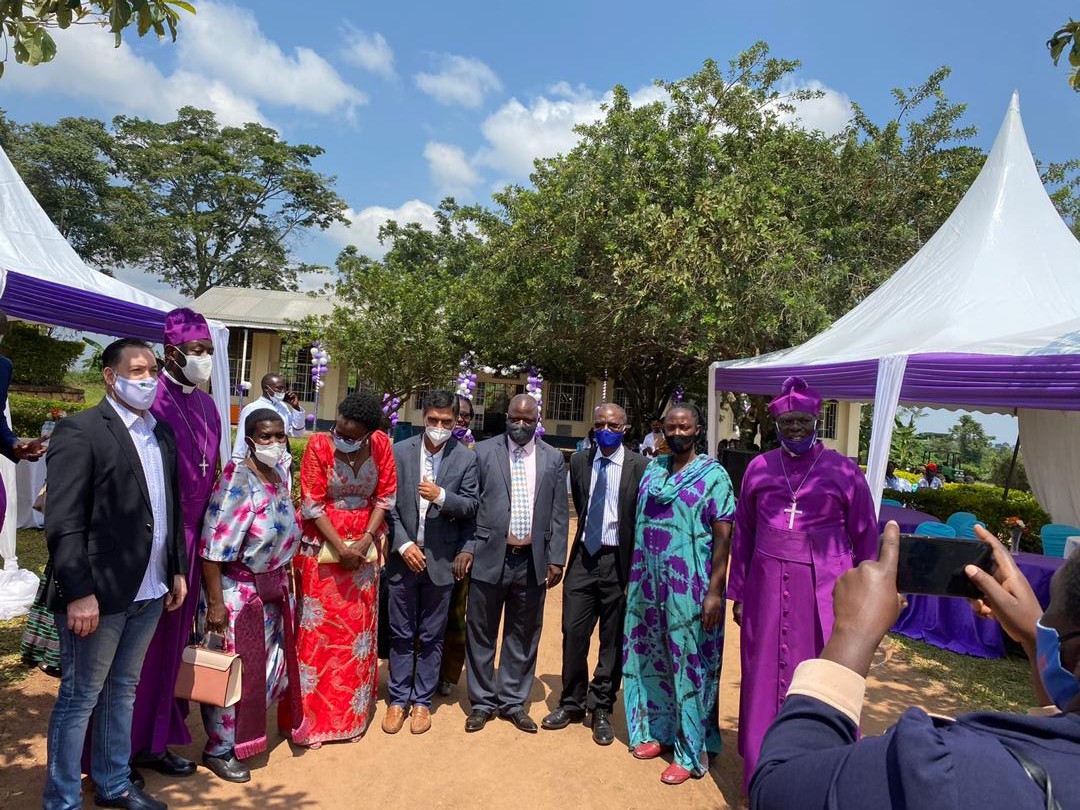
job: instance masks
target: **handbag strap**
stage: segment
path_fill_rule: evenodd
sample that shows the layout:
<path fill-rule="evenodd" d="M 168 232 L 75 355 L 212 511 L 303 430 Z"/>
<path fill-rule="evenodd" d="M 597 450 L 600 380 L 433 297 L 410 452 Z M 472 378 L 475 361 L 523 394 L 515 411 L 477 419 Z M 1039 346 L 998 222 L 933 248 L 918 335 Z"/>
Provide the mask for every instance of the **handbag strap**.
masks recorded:
<path fill-rule="evenodd" d="M 1004 739 L 999 738 L 1000 743 L 1020 765 L 1028 776 L 1040 789 L 1046 797 L 1046 810 L 1062 810 L 1061 806 L 1054 797 L 1051 778 L 1042 765 L 1026 754 L 1012 743 Z"/>

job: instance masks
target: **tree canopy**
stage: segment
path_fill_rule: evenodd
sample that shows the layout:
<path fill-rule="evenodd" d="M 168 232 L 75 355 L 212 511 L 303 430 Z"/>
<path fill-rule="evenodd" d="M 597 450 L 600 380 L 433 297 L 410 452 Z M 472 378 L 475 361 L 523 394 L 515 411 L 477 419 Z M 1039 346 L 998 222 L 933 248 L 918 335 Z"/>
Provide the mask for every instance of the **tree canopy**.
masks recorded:
<path fill-rule="evenodd" d="M 1080 92 L 1080 23 L 1071 19 L 1051 36 L 1047 43 L 1054 66 L 1058 65 L 1060 58 L 1068 48 L 1069 77 L 1068 81 L 1073 90 Z"/>

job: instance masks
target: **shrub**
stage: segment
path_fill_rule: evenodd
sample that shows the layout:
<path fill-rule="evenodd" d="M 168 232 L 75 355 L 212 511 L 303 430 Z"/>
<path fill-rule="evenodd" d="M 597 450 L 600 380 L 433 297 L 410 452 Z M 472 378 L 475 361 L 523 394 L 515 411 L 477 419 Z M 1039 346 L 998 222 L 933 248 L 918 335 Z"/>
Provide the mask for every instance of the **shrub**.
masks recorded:
<path fill-rule="evenodd" d="M 21 322 L 12 322 L 7 335 L 4 339 L 4 351 L 14 362 L 13 382 L 19 384 L 49 386 L 61 386 L 69 370 L 82 353 L 86 345 L 81 341 L 64 341 L 51 337 L 43 327 Z"/>
<path fill-rule="evenodd" d="M 11 415 L 11 428 L 18 437 L 33 438 L 40 434 L 41 426 L 48 418 L 51 410 L 60 410 L 72 415 L 97 403 L 83 403 L 59 401 L 41 397 L 14 393 L 10 393 L 8 399 Z"/>
<path fill-rule="evenodd" d="M 913 473 L 898 469 L 893 471 L 897 477 L 908 482 L 913 485 L 917 483 L 921 478 L 921 474 Z"/>
<path fill-rule="evenodd" d="M 1037 533 L 1043 525 L 1051 522 L 1051 518 L 1030 493 L 1011 490 L 1007 502 L 1002 501 L 1003 488 L 985 485 L 946 484 L 942 489 L 920 489 L 913 492 L 898 492 L 886 489 L 886 496 L 900 501 L 908 506 L 933 515 L 943 522 L 954 512 L 963 511 L 974 513 L 995 535 L 1006 541 L 1009 537 L 1009 531 L 1004 522 L 1005 518 L 1012 516 L 1020 517 L 1028 527 L 1021 539 L 1021 549 L 1041 553 L 1041 541 Z"/>

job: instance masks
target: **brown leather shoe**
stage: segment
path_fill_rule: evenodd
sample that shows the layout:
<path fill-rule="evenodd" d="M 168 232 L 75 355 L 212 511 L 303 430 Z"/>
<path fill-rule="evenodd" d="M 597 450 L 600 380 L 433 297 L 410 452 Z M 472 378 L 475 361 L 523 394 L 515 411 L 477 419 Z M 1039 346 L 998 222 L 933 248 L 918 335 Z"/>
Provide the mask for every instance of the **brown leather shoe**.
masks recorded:
<path fill-rule="evenodd" d="M 390 705 L 382 722 L 382 729 L 385 733 L 392 734 L 396 734 L 402 729 L 405 719 L 405 707 L 394 705 Z"/>
<path fill-rule="evenodd" d="M 422 734 L 428 731 L 431 727 L 431 721 L 430 708 L 423 706 L 413 706 L 411 714 L 410 730 L 412 734 Z"/>

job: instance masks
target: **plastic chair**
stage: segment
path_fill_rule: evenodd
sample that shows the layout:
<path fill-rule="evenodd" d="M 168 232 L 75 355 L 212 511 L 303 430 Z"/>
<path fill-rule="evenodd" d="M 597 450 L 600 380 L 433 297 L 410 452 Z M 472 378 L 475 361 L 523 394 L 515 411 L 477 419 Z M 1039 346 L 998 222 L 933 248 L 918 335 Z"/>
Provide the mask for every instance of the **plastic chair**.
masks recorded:
<path fill-rule="evenodd" d="M 950 537 L 955 538 L 957 534 L 955 529 L 949 525 L 938 522 L 926 521 L 918 525 L 913 532 L 913 534 L 940 537 Z"/>
<path fill-rule="evenodd" d="M 1064 557 L 1064 551 L 1067 538 L 1071 536 L 1080 535 L 1080 528 L 1068 524 L 1045 524 L 1040 531 L 1044 555 L 1060 558 Z"/>
<path fill-rule="evenodd" d="M 902 507 L 903 505 L 900 501 L 893 499 L 884 498 L 880 501 L 882 506 Z"/>

